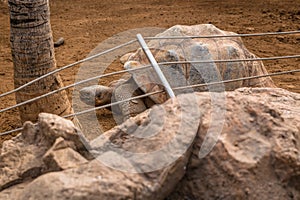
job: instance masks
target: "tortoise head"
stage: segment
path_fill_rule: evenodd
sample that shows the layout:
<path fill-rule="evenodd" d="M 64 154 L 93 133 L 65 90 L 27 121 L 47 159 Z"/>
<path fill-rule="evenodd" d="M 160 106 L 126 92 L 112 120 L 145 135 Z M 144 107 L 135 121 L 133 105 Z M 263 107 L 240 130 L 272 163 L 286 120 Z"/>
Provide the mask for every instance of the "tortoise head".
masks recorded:
<path fill-rule="evenodd" d="M 100 106 L 105 105 L 111 103 L 111 99 L 113 90 L 113 88 L 105 86 L 99 85 L 95 85 L 91 86 L 82 88 L 79 92 L 81 101 L 82 101 L 87 104 L 93 106 Z"/>

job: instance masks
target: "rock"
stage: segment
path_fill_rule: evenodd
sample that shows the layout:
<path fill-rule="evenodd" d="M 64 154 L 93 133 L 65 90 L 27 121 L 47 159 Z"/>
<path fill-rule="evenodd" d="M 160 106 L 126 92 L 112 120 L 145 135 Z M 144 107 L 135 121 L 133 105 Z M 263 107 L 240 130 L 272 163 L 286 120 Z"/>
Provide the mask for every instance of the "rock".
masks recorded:
<path fill-rule="evenodd" d="M 29 123 L 25 127 L 26 134 L 22 133 L 23 143 L 19 140 L 20 135 L 4 145 L 0 153 L 1 164 L 9 167 L 1 167 L 1 173 L 2 189 L 7 188 L 0 192 L 0 199 L 121 199 L 286 199 L 300 199 L 300 193 L 300 108 L 300 95 L 277 88 L 242 88 L 232 92 L 220 93 L 206 93 L 184 94 L 168 101 L 162 105 L 157 105 L 107 132 L 90 142 L 88 148 L 96 158 L 91 160 L 83 158 L 78 148 L 84 148 L 79 136 L 77 138 L 72 125 L 58 117 L 43 115 L 40 122 L 35 126 Z M 43 171 L 35 179 L 15 185 L 19 181 L 26 181 L 18 173 L 12 170 L 12 163 L 19 167 L 15 170 L 24 174 L 24 166 L 33 166 Z M 6 150 L 19 148 L 32 149 L 29 154 L 34 165 L 27 161 L 26 165 L 17 162 L 22 154 L 18 151 Z M 41 147 L 41 143 L 45 147 L 42 152 L 36 150 L 35 145 Z M 46 125 L 46 118 L 51 126 L 53 121 L 55 129 Z M 10 176 L 15 178 L 5 182 Z M 42 127 L 45 133 L 39 132 Z M 10 153 L 5 157 L 5 151 Z M 62 170 L 54 172 L 49 171 Z"/>
<path fill-rule="evenodd" d="M 204 122 L 209 122 L 210 114 L 206 111 L 202 118 L 203 123 L 199 127 L 200 131 L 196 140 L 192 155 L 187 168 L 187 172 L 183 179 L 170 199 L 264 199 L 300 199 L 300 115 L 300 94 L 292 93 L 282 89 L 275 89 L 257 88 L 253 89 L 243 88 L 232 92 L 227 92 L 226 97 L 226 122 L 223 128 L 218 142 L 210 153 L 206 157 L 199 159 L 199 150 L 206 132 L 209 125 Z M 201 94 L 202 98 L 206 98 L 206 94 Z M 209 102 L 203 100 L 202 105 Z"/>
<path fill-rule="evenodd" d="M 51 171 L 58 171 L 70 168 L 73 168 L 78 166 L 87 162 L 87 160 L 85 159 L 78 153 L 72 149 L 70 148 L 66 148 L 68 149 L 64 149 L 51 152 L 46 154 L 43 158 L 43 160 L 47 167 Z"/>
<path fill-rule="evenodd" d="M 43 161 L 49 171 L 58 171 L 70 168 L 73 168 L 78 166 L 87 162 L 87 160 L 74 150 L 75 148 L 74 144 L 69 142 L 69 143 L 62 138 L 60 137 L 61 138 L 57 138 L 57 139 L 53 146 L 47 151 L 43 157 Z"/>
<path fill-rule="evenodd" d="M 14 196 L 17 199 L 90 199 L 135 199 L 139 197 L 144 193 L 150 193 L 148 190 L 144 191 L 149 183 L 144 177 L 138 174 L 128 174 L 128 175 L 117 170 L 114 170 L 103 165 L 98 160 L 94 160 L 80 167 L 58 172 L 54 172 L 41 176 L 25 187 L 23 191 Z"/>
<path fill-rule="evenodd" d="M 28 185 L 29 181 L 26 182 L 22 183 L 21 183 L 8 188 L 0 192 L 0 199 L 3 200 L 8 200 L 15 199 L 16 196 L 23 191 L 24 188 Z"/>
<path fill-rule="evenodd" d="M 254 27 L 247 27 L 246 30 L 251 32 L 252 31 L 256 30 L 255 29 Z"/>
<path fill-rule="evenodd" d="M 25 122 L 22 133 L 10 140 L 4 142 L 0 151 L 0 191 L 6 188 L 21 182 L 25 180 L 34 178 L 48 171 L 58 170 L 57 165 L 50 164 L 48 161 L 55 161 L 62 169 L 67 168 L 76 164 L 81 163 L 85 160 L 79 154 L 66 147 L 71 147 L 77 151 L 83 151 L 84 147 L 78 134 L 78 131 L 70 121 L 51 114 L 41 113 L 37 124 L 36 126 L 30 122 Z M 61 154 L 65 154 L 66 152 L 68 156 L 62 157 Z M 60 159 L 56 157 L 60 155 Z"/>
<path fill-rule="evenodd" d="M 65 41 L 63 37 L 61 37 L 56 41 L 54 43 L 54 47 L 58 47 L 64 44 Z"/>
<path fill-rule="evenodd" d="M 2 146 L 0 154 L 0 175 L 0 191 L 10 186 L 20 182 L 24 179 L 30 177 L 34 178 L 39 175 L 44 167 L 44 165 L 41 158 L 47 149 L 47 144 L 45 144 L 43 140 L 39 141 L 37 139 L 37 145 L 34 144 L 34 136 L 31 134 L 34 133 L 34 125 L 31 123 L 26 123 L 24 126 L 24 134 L 19 135 L 11 140 L 5 141 Z M 29 130 L 28 134 L 25 133 Z"/>
<path fill-rule="evenodd" d="M 58 172 L 48 173 L 37 178 L 25 187 L 21 193 L 14 195 L 15 199 L 43 199 L 45 198 L 56 199 L 163 199 L 174 190 L 176 185 L 185 173 L 186 165 L 190 156 L 192 146 L 200 121 L 200 113 L 198 109 L 192 109 L 195 102 L 195 98 L 191 98 L 182 102 L 174 98 L 174 102 L 160 106 L 156 106 L 151 110 L 142 114 L 107 132 L 95 140 L 90 143 L 94 151 L 97 158 L 87 163 L 73 168 Z"/>
<path fill-rule="evenodd" d="M 41 113 L 40 115 L 39 113 L 38 129 L 42 131 L 44 133 L 44 137 L 46 137 L 47 141 L 53 144 L 57 138 L 61 137 L 68 141 L 72 141 L 78 150 L 85 149 L 84 143 L 85 141 L 80 132 L 74 125 L 71 121 L 57 116 L 55 115 L 45 113 Z"/>

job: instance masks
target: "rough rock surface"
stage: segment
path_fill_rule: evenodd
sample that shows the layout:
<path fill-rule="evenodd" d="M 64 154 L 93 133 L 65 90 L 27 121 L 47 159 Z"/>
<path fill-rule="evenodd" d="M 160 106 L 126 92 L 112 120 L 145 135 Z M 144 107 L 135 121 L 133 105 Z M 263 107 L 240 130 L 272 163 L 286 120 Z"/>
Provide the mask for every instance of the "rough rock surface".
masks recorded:
<path fill-rule="evenodd" d="M 67 163 L 71 163 L 76 164 L 74 157 L 76 156 L 76 160 L 80 160 L 79 164 L 86 159 L 81 156 L 76 151 L 82 152 L 85 148 L 82 143 L 80 138 L 77 133 L 78 131 L 72 123 L 71 121 L 59 118 L 55 115 L 40 113 L 38 122 L 36 126 L 30 122 L 25 122 L 23 132 L 11 140 L 5 141 L 0 152 L 0 191 L 10 186 L 28 179 L 29 178 L 34 178 L 48 171 L 54 171 L 60 168 L 67 168 Z M 68 156 L 60 157 L 54 156 L 57 154 L 62 154 L 62 151 L 68 151 Z M 69 150 L 73 147 L 73 151 Z"/>
<path fill-rule="evenodd" d="M 199 93 L 182 95 L 135 117 L 107 132 L 98 138 L 90 142 L 91 151 L 97 159 L 88 160 L 84 158 L 84 150 L 79 138 L 67 133 L 74 133 L 74 127 L 70 125 L 68 131 L 60 129 L 65 127 L 57 125 L 55 129 L 45 125 L 42 119 L 36 126 L 29 124 L 25 125 L 25 132 L 12 140 L 5 143 L 0 152 L 1 168 L 1 186 L 0 199 L 159 199 L 300 199 L 300 193 L 300 94 L 293 93 L 277 88 L 243 88 L 232 92 L 225 92 L 225 102 L 221 94 Z M 212 151 L 200 154 L 203 158 L 199 159 L 199 152 L 202 144 L 201 150 L 210 150 L 209 146 L 204 146 L 203 141 L 213 144 L 218 135 L 217 128 L 219 124 L 222 128 L 217 142 Z M 40 169 L 33 181 L 23 178 L 25 173 L 29 178 L 28 169 Z M 23 164 L 25 149 L 29 149 L 28 153 L 32 164 L 27 161 Z M 68 123 L 58 117 L 54 117 L 54 124 Z M 170 160 L 177 160 L 161 169 L 160 164 Z M 45 134 L 37 130 L 42 127 L 47 127 Z M 25 147 L 24 152 L 20 152 L 20 148 Z M 61 157 L 69 158 L 62 162 Z M 25 183 L 16 185 L 17 181 Z M 141 156 L 136 157 L 131 152 Z M 152 154 L 159 151 L 158 155 Z M 121 149 L 127 152 L 118 151 Z"/>
<path fill-rule="evenodd" d="M 68 156 L 69 150 L 72 145 L 66 145 L 66 142 L 61 139 L 61 134 L 56 134 L 60 129 L 55 129 L 55 135 L 59 136 L 50 149 L 44 155 L 40 160 L 46 161 L 48 168 L 57 170 L 62 169 L 67 169 L 63 171 L 44 174 L 25 186 L 23 190 L 14 190 L 10 188 L 6 191 L 1 192 L 7 197 L 10 193 L 16 199 L 43 199 L 47 198 L 54 199 L 150 199 L 163 199 L 174 190 L 177 183 L 181 180 L 185 173 L 185 168 L 191 153 L 191 148 L 198 129 L 200 121 L 200 112 L 196 109 L 192 109 L 196 99 L 191 99 L 178 103 L 178 100 L 164 106 L 164 113 L 158 105 L 151 111 L 144 113 L 134 120 L 130 120 L 118 127 L 108 132 L 90 143 L 97 158 L 87 163 L 83 162 L 75 156 L 73 151 L 72 156 Z M 143 132 L 144 136 L 135 137 L 131 134 L 138 134 L 141 128 L 146 127 L 149 123 L 153 129 Z M 131 151 L 136 152 L 137 158 L 127 153 L 118 152 L 116 147 Z M 154 151 L 162 149 L 159 153 L 152 156 L 146 157 L 149 150 Z M 58 156 L 63 154 L 69 158 L 62 163 Z M 156 166 L 166 160 L 175 161 L 177 162 L 168 162 L 162 166 Z M 71 161 L 75 160 L 79 165 L 72 167 Z M 102 161 L 107 161 L 113 168 L 104 165 Z M 61 154 L 59 150 L 61 146 L 66 147 Z M 56 121 L 62 120 L 59 116 Z M 182 115 L 177 115 L 180 113 L 185 113 Z M 150 140 L 146 140 L 149 136 Z"/>
<path fill-rule="evenodd" d="M 226 102 L 226 120 L 219 141 L 210 154 L 202 159 L 197 158 L 203 138 L 208 126 L 205 122 L 209 115 L 204 114 L 203 122 L 200 126 L 200 133 L 197 138 L 193 150 L 193 154 L 189 162 L 186 175 L 179 185 L 176 191 L 169 199 L 279 199 L 300 199 L 300 114 L 300 94 L 292 93 L 282 89 L 255 89 L 241 88 L 232 93 L 228 92 Z M 204 103 L 206 98 L 201 94 Z M 209 112 L 209 108 L 203 111 Z"/>

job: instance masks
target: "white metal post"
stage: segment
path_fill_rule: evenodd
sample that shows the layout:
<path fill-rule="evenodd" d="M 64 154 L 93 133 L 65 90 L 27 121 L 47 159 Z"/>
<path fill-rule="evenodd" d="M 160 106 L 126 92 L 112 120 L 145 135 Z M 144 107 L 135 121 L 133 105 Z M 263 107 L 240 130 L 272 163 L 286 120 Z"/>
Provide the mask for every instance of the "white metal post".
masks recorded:
<path fill-rule="evenodd" d="M 166 90 L 170 98 L 174 98 L 175 96 L 175 95 L 171 87 L 160 68 L 153 55 L 147 45 L 141 34 L 137 34 L 137 38 L 143 50 L 150 62 L 155 71 L 158 75 L 158 76 Z"/>

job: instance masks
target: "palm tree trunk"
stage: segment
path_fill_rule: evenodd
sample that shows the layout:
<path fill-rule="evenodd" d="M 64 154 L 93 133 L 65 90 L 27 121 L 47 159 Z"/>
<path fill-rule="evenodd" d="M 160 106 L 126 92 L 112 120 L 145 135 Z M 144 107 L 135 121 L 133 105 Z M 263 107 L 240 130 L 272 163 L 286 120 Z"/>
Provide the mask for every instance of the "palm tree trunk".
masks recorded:
<path fill-rule="evenodd" d="M 50 17 L 49 4 L 48 0 L 9 0 L 11 32 L 10 38 L 11 42 L 12 55 L 14 66 L 14 83 L 16 88 L 28 82 L 56 69 L 56 65 L 53 40 L 50 22 Z M 73 112 L 72 108 L 65 91 L 63 91 L 20 107 L 19 109 L 22 122 L 29 121 L 36 121 L 39 113 L 44 112 L 56 114 L 60 116 L 70 114 Z M 25 101 L 57 89 L 63 86 L 62 80 L 58 74 L 50 76 L 27 87 L 16 93 L 16 97 L 17 103 Z"/>

